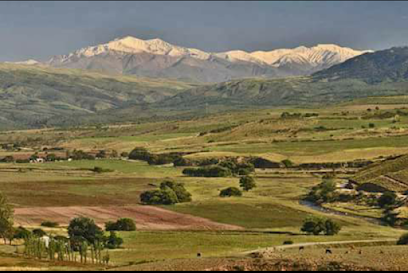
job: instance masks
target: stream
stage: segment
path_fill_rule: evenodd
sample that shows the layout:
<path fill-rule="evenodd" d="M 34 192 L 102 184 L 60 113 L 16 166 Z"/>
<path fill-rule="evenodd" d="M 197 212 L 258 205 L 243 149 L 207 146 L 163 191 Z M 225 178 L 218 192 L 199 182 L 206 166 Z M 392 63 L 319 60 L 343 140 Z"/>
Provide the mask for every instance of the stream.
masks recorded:
<path fill-rule="evenodd" d="M 381 220 L 374 218 L 362 216 L 355 215 L 338 211 L 331 209 L 325 208 L 308 201 L 302 200 L 299 203 L 303 206 L 305 206 L 316 211 L 321 212 L 327 214 L 340 216 L 344 216 L 362 220 L 369 222 L 376 225 L 382 225 L 383 227 L 384 223 Z"/>

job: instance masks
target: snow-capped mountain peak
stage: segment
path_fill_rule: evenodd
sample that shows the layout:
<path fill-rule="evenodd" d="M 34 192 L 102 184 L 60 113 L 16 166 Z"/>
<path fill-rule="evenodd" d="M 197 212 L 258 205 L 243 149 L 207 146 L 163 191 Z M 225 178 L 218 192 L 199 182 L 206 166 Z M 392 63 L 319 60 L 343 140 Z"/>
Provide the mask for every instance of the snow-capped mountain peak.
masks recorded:
<path fill-rule="evenodd" d="M 293 49 L 280 49 L 269 51 L 248 52 L 241 50 L 236 50 L 218 53 L 208 52 L 197 49 L 174 45 L 160 39 L 143 40 L 131 36 L 127 36 L 104 44 L 83 48 L 68 55 L 56 56 L 47 63 L 52 66 L 98 70 L 99 71 L 158 77 L 185 78 L 192 80 L 215 82 L 229 80 L 235 78 L 257 76 L 273 77 L 299 75 L 307 75 L 343 62 L 366 52 L 331 44 L 321 44 L 311 47 L 300 46 Z"/>

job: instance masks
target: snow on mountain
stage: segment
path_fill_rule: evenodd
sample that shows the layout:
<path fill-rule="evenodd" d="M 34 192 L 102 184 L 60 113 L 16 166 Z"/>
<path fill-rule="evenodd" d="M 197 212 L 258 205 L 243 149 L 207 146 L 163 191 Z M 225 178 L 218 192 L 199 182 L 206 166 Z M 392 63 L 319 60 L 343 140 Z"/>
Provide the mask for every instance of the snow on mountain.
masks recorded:
<path fill-rule="evenodd" d="M 361 51 L 329 44 L 310 47 L 303 46 L 292 49 L 282 49 L 267 51 L 246 52 L 239 50 L 217 53 L 206 52 L 201 50 L 173 45 L 160 39 L 144 40 L 128 36 L 124 38 L 115 40 L 108 43 L 84 48 L 70 54 L 53 57 L 47 64 L 57 67 L 66 67 L 145 76 L 183 79 L 208 82 L 217 81 L 224 81 L 236 78 L 251 77 L 277 77 L 297 75 L 307 75 L 343 62 L 349 59 L 363 54 L 368 51 Z"/>
<path fill-rule="evenodd" d="M 79 58 L 84 57 L 88 58 L 111 52 L 118 52 L 126 54 L 134 54 L 145 53 L 157 55 L 165 55 L 174 57 L 187 56 L 199 59 L 206 60 L 210 57 L 210 54 L 199 50 L 181 47 L 172 45 L 160 39 L 143 40 L 128 36 L 122 39 L 117 39 L 106 44 L 105 44 L 84 48 L 68 55 L 60 56 L 62 62 L 66 61 L 74 57 Z"/>

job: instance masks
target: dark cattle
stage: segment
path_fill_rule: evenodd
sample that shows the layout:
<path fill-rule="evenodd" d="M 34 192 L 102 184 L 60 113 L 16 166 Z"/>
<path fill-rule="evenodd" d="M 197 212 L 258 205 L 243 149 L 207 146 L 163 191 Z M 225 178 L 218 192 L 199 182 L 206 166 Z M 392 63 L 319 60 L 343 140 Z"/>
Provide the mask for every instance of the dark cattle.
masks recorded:
<path fill-rule="evenodd" d="M 299 250 L 299 252 L 301 252 L 305 250 L 305 247 L 300 247 Z"/>
<path fill-rule="evenodd" d="M 201 258 L 202 256 L 201 252 L 200 254 L 199 252 L 197 255 L 198 258 Z"/>
<path fill-rule="evenodd" d="M 326 249 L 326 254 L 333 254 L 331 250 L 330 249 Z"/>

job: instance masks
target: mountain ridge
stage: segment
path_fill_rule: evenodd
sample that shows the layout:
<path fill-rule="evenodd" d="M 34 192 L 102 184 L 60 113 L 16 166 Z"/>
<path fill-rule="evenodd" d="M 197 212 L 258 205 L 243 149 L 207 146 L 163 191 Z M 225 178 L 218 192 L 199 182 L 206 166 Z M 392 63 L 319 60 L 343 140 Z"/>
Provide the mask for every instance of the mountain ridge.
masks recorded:
<path fill-rule="evenodd" d="M 143 40 L 129 36 L 120 39 L 116 39 L 107 43 L 83 48 L 69 54 L 52 57 L 46 64 L 53 67 L 75 68 L 105 72 L 151 77 L 156 78 L 160 77 L 199 82 L 220 82 L 243 78 L 256 77 L 273 78 L 308 75 L 367 52 L 330 44 L 326 45 L 322 44 L 312 47 L 298 47 L 294 49 L 280 49 L 269 51 L 262 51 L 248 52 L 241 50 L 235 50 L 217 53 L 203 51 L 198 49 L 176 46 L 159 39 Z"/>

